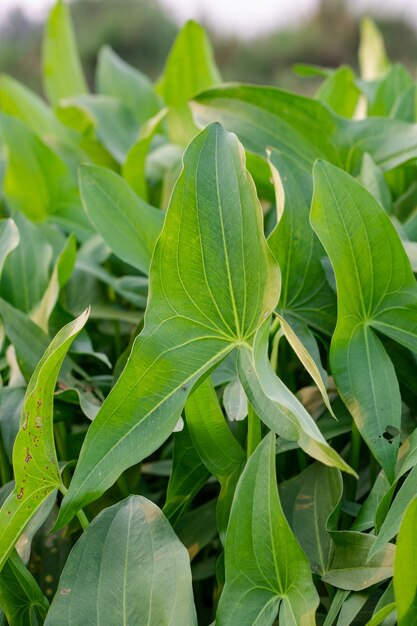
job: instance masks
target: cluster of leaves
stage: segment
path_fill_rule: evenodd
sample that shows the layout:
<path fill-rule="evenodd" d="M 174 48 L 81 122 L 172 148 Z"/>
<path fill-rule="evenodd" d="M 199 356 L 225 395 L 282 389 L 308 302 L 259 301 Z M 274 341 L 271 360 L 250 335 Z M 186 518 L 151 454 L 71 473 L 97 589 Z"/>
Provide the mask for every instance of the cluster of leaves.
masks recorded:
<path fill-rule="evenodd" d="M 187 23 L 176 40 L 157 86 L 106 48 L 99 53 L 95 94 L 90 93 L 82 73 L 67 7 L 59 0 L 52 10 L 45 31 L 43 58 L 44 87 L 50 106 L 9 76 L 0 77 L 0 114 L 2 213 L 0 224 L 0 313 L 2 325 L 0 432 L 0 594 L 1 620 L 11 626 L 109 624 L 191 626 L 195 624 L 289 626 L 416 623 L 417 410 L 417 289 L 413 271 L 417 267 L 417 164 L 416 85 L 405 70 L 388 62 L 381 39 L 371 23 L 363 23 L 360 79 L 347 67 L 331 70 L 305 66 L 297 70 L 324 78 L 314 100 L 272 88 L 222 83 L 204 32 L 196 23 Z"/>

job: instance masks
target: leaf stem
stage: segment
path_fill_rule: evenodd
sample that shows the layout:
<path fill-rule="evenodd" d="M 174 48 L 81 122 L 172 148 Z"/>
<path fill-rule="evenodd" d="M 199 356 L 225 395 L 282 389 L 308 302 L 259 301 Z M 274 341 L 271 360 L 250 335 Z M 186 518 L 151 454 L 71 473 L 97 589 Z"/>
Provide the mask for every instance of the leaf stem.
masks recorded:
<path fill-rule="evenodd" d="M 85 531 L 89 525 L 89 523 L 88 519 L 86 515 L 82 509 L 80 509 L 76 514 L 77 517 L 80 523 L 82 530 Z M 59 487 L 59 490 L 62 494 L 65 497 L 68 491 L 64 484 L 63 485 L 62 481 Z"/>
<path fill-rule="evenodd" d="M 260 442 L 262 438 L 262 430 L 261 432 L 262 425 L 261 420 L 255 412 L 252 406 L 248 402 L 248 419 L 247 442 L 247 458 L 249 458 L 256 448 Z"/>

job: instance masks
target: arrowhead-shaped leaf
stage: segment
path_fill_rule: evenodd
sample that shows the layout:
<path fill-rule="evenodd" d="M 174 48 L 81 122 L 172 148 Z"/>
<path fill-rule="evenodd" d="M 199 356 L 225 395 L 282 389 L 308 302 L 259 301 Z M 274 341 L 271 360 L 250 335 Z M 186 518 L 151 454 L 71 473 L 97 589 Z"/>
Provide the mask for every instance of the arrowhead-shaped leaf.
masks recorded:
<path fill-rule="evenodd" d="M 264 238 L 262 226 L 262 213 L 252 180 L 245 169 L 243 151 L 235 136 L 226 132 L 218 125 L 211 125 L 195 138 L 184 155 L 184 168 L 174 190 L 163 228 L 155 249 L 150 274 L 150 294 L 144 329 L 136 341 L 125 369 L 88 431 L 68 494 L 64 501 L 59 523 L 64 524 L 86 503 L 96 498 L 112 484 L 124 469 L 138 462 L 154 451 L 172 432 L 192 386 L 204 372 L 252 335 L 277 304 L 279 284 L 279 271 Z"/>
<path fill-rule="evenodd" d="M 410 264 L 400 239 L 384 210 L 362 185 L 346 173 L 331 165 L 319 162 L 314 169 L 314 194 L 311 212 L 311 221 L 329 256 L 335 272 L 338 297 L 338 322 L 332 341 L 330 356 L 333 375 L 340 392 L 367 444 L 391 481 L 394 477 L 399 433 L 401 425 L 401 402 L 398 384 L 392 363 L 375 331 L 382 332 L 410 349 L 417 350 L 417 288 Z"/>

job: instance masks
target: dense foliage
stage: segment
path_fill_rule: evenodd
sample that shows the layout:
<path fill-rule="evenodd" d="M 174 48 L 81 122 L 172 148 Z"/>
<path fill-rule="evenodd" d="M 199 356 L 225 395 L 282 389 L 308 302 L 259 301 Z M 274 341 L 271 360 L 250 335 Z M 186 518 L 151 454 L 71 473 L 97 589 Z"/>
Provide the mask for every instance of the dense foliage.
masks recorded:
<path fill-rule="evenodd" d="M 105 46 L 99 53 L 95 95 L 89 92 L 80 64 L 67 6 L 58 0 L 45 28 L 43 55 L 44 88 L 49 105 L 13 78 L 0 76 L 1 204 L 0 237 L 1 394 L 0 415 L 0 618 L 6 624 L 184 626 L 215 623 L 219 626 L 414 625 L 417 619 L 417 423 L 417 288 L 413 271 L 417 269 L 417 111 L 415 82 L 403 67 L 389 64 L 380 35 L 370 21 L 363 24 L 360 52 L 361 78 L 347 67 L 332 71 L 305 65 L 303 73 L 319 75 L 323 82 L 314 100 L 274 88 L 222 83 L 205 32 L 193 21 L 185 25 L 175 42 L 157 86 Z"/>

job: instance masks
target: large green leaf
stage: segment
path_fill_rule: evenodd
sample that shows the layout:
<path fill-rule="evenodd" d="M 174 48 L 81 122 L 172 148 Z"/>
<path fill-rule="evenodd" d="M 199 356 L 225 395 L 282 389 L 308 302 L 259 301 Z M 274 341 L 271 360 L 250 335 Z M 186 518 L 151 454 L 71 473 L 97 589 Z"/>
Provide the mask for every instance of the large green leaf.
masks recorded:
<path fill-rule="evenodd" d="M 192 592 L 190 564 L 187 551 L 177 538 L 169 523 L 155 504 L 140 496 L 132 496 L 102 511 L 87 529 L 75 546 L 63 570 L 58 589 L 44 626 L 81 626 L 100 623 L 104 626 L 111 626 L 122 623 L 128 626 L 154 626 L 171 625 L 193 626 L 197 624 Z"/>
<path fill-rule="evenodd" d="M 43 71 L 44 89 L 52 105 L 56 106 L 62 98 L 74 96 L 87 93 L 88 89 L 83 75 L 68 7 L 63 0 L 58 0 L 49 15 L 43 42 Z"/>
<path fill-rule="evenodd" d="M 251 336 L 277 303 L 279 278 L 278 269 L 263 237 L 261 209 L 252 180 L 244 167 L 244 154 L 235 136 L 226 132 L 218 125 L 211 125 L 197 136 L 184 154 L 184 168 L 174 190 L 163 228 L 154 252 L 150 275 L 150 294 L 144 329 L 136 340 L 126 367 L 88 431 L 68 494 L 63 503 L 59 523 L 67 522 L 83 504 L 96 498 L 110 486 L 124 469 L 136 463 L 154 451 L 169 435 L 177 422 L 189 391 L 198 378 L 236 346 Z"/>
<path fill-rule="evenodd" d="M 199 95 L 192 105 L 196 121 L 202 125 L 216 120 L 238 135 L 246 149 L 264 156 L 267 147 L 272 147 L 295 159 L 301 167 L 312 167 L 315 159 L 322 158 L 355 174 L 359 171 L 363 155 L 366 151 L 384 171 L 398 166 L 417 156 L 417 126 L 396 120 L 384 118 L 371 118 L 357 121 L 339 117 L 321 102 L 270 87 L 262 87 L 236 84 L 214 88 Z"/>
<path fill-rule="evenodd" d="M 409 261 L 399 238 L 387 215 L 376 200 L 356 181 L 344 172 L 328 164 L 318 162 L 314 171 L 315 186 L 311 212 L 312 225 L 327 251 L 335 272 L 338 296 L 338 322 L 332 341 L 330 356 L 333 375 L 340 392 L 367 444 L 391 481 L 394 477 L 397 454 L 398 436 L 392 438 L 390 434 L 398 435 L 401 425 L 401 402 L 398 384 L 392 363 L 375 331 L 381 332 L 409 348 L 417 351 L 417 289 Z"/>
<path fill-rule="evenodd" d="M 53 394 L 60 368 L 71 343 L 86 323 L 88 312 L 86 312 L 60 330 L 49 346 L 38 364 L 28 384 L 23 407 L 20 428 L 13 450 L 13 463 L 16 486 L 0 510 L 0 569 L 1 569 L 26 525 L 45 500 L 61 483 L 57 462 L 53 434 Z"/>
<path fill-rule="evenodd" d="M 278 496 L 275 469 L 275 437 L 270 433 L 259 445 L 248 461 L 237 486 L 226 537 L 225 554 L 226 582 L 219 604 L 216 619 L 218 626 L 252 625 L 271 626 L 279 612 L 279 621 L 288 626 L 306 626 L 315 624 L 315 613 L 319 600 L 313 583 L 308 560 L 298 544 L 284 516 Z"/>
<path fill-rule="evenodd" d="M 309 455 L 327 465 L 338 467 L 342 470 L 354 473 L 350 467 L 326 441 L 315 422 L 300 402 L 276 375 L 268 359 L 268 334 L 269 326 L 266 322 L 263 327 L 256 333 L 253 348 L 242 346 L 239 352 L 238 366 L 239 376 L 252 407 L 267 426 L 281 437 L 290 441 L 297 441 L 298 445 Z"/>
<path fill-rule="evenodd" d="M 415 532 L 417 520 L 417 499 L 415 498 L 409 505 L 402 521 L 397 541 L 396 555 L 394 565 L 394 587 L 395 599 L 398 617 L 398 626 L 415 626 L 417 622 L 417 581 L 416 577 L 417 559 L 417 545 Z"/>
<path fill-rule="evenodd" d="M 116 256 L 147 274 L 156 240 L 162 228 L 164 214 L 141 200 L 124 180 L 114 172 L 105 168 L 93 165 L 83 165 L 80 170 L 80 191 L 83 204 L 87 214 L 97 230 Z"/>

